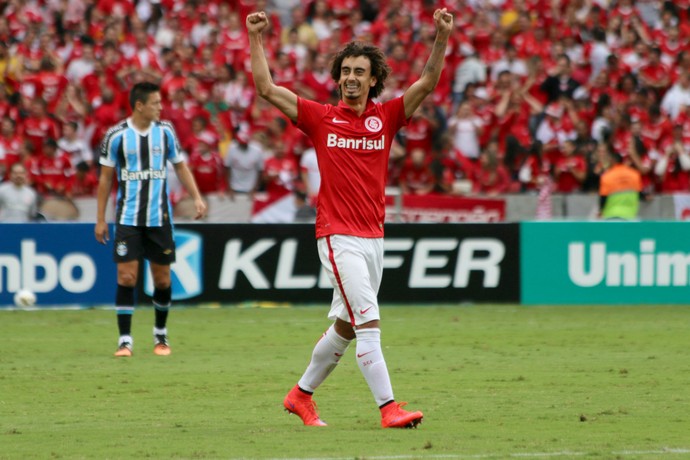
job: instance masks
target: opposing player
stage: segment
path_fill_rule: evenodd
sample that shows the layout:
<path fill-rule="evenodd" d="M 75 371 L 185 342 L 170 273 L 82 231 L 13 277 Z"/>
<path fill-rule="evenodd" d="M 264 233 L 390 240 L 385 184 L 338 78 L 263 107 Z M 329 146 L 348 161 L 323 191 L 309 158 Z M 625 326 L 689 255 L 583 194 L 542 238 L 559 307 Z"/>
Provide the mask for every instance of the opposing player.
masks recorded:
<path fill-rule="evenodd" d="M 118 348 L 114 356 L 132 357 L 133 344 L 131 326 L 140 258 L 149 259 L 154 286 L 153 303 L 155 308 L 154 353 L 158 355 L 169 355 L 171 351 L 168 343 L 167 319 L 171 298 L 171 285 L 170 264 L 176 260 L 172 224 L 172 212 L 167 189 L 167 162 L 171 162 L 180 181 L 194 199 L 197 219 L 203 217 L 206 207 L 190 171 L 183 160 L 175 131 L 169 122 L 159 120 L 162 108 L 160 89 L 156 84 L 144 82 L 135 84 L 130 92 L 131 116 L 108 131 L 101 147 L 100 163 L 101 167 L 97 198 L 97 222 L 95 228 L 95 239 L 104 244 L 109 238 L 106 211 L 109 194 L 112 188 L 113 174 L 117 169 L 118 187 L 115 228 L 114 259 L 117 264 L 116 306 L 119 332 Z"/>
<path fill-rule="evenodd" d="M 264 52 L 261 33 L 269 23 L 264 11 L 247 15 L 246 24 L 249 33 L 252 71 L 257 93 L 279 109 L 310 137 L 316 150 L 322 180 L 318 197 L 316 228 L 318 252 L 334 288 L 334 293 L 329 318 L 334 321 L 315 346 L 308 367 L 296 385 L 284 399 L 285 409 L 301 417 L 305 425 L 320 426 L 327 425 L 319 417 L 311 395 L 333 370 L 352 340 L 356 338 L 356 360 L 380 410 L 382 427 L 416 427 L 422 420 L 423 412 L 402 410 L 404 404 L 395 401 L 388 371 L 381 348 L 379 307 L 377 297 L 383 269 L 383 229 L 385 213 L 384 194 L 389 152 L 394 135 L 404 125 L 426 96 L 433 91 L 440 77 L 449 36 L 453 26 L 453 17 L 444 8 L 434 11 L 434 20 L 437 32 L 432 51 L 420 78 L 407 89 L 403 96 L 381 103 L 373 101 L 381 93 L 390 70 L 383 52 L 373 45 L 355 42 L 347 44 L 334 58 L 330 74 L 338 86 L 341 98 L 337 106 L 320 104 L 300 97 L 272 81 Z"/>

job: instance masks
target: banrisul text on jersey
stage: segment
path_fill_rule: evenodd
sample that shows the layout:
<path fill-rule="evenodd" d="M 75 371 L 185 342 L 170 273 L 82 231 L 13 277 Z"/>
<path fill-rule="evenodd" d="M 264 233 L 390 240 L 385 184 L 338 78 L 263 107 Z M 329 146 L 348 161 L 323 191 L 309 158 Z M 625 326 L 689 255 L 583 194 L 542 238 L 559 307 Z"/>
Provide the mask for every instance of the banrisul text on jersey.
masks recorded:
<path fill-rule="evenodd" d="M 327 135 L 327 147 L 333 147 L 362 150 L 384 150 L 385 146 L 385 135 L 382 135 L 379 139 L 373 140 L 366 137 L 360 138 L 344 138 L 332 133 Z"/>
<path fill-rule="evenodd" d="M 141 171 L 129 171 L 125 169 L 122 169 L 119 176 L 121 181 L 138 181 L 156 179 L 166 179 L 167 175 L 167 170 L 165 169 L 160 170 L 150 169 L 145 170 Z"/>

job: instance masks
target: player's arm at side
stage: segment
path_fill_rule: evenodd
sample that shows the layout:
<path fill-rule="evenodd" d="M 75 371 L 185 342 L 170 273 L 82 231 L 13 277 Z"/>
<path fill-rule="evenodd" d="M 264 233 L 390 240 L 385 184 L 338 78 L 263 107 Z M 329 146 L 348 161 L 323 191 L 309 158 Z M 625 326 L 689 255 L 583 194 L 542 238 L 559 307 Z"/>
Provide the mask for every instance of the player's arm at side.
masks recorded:
<path fill-rule="evenodd" d="M 246 24 L 249 34 L 252 74 L 257 94 L 268 101 L 286 115 L 291 121 L 297 121 L 297 95 L 286 88 L 277 85 L 273 82 L 263 48 L 262 36 L 262 32 L 268 24 L 268 19 L 264 12 L 259 12 L 248 15 L 246 20 Z"/>
<path fill-rule="evenodd" d="M 449 37 L 453 27 L 453 16 L 444 9 L 437 9 L 434 13 L 434 20 L 437 32 L 436 37 L 431 54 L 428 59 L 420 78 L 409 87 L 404 93 L 403 100 L 405 111 L 405 117 L 408 118 L 412 115 L 422 102 L 434 89 L 438 83 L 443 68 L 445 53 Z"/>
<path fill-rule="evenodd" d="M 98 242 L 105 244 L 109 238 L 108 229 L 106 221 L 106 208 L 113 182 L 114 167 L 108 166 L 101 164 L 101 168 L 97 192 L 97 222 L 95 228 L 95 237 Z"/>
<path fill-rule="evenodd" d="M 196 212 L 195 219 L 200 219 L 205 216 L 206 209 L 206 205 L 199 191 L 194 178 L 190 170 L 184 160 L 173 164 L 177 176 L 180 181 L 187 191 L 192 197 L 194 199 Z"/>

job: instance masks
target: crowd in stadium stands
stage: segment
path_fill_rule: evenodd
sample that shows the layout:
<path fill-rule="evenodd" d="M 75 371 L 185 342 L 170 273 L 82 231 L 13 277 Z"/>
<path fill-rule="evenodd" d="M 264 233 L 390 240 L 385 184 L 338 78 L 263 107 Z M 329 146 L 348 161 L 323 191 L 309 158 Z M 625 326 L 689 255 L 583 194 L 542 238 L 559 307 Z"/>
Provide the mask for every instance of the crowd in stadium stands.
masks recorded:
<path fill-rule="evenodd" d="M 486 195 L 538 191 L 547 184 L 556 192 L 597 191 L 600 174 L 607 168 L 609 150 L 619 153 L 642 173 L 646 193 L 690 192 L 690 0 L 381 0 L 0 0 L 0 175 L 6 176 L 13 162 L 25 162 L 34 188 L 42 195 L 91 196 L 96 192 L 99 144 L 106 130 L 129 113 L 127 93 L 133 83 L 144 80 L 160 83 L 164 100 L 164 118 L 172 121 L 203 193 L 250 193 L 258 189 L 289 188 L 313 197 L 315 193 L 313 150 L 304 135 L 254 92 L 250 70 L 248 41 L 244 19 L 250 11 L 266 10 L 270 15 L 270 30 L 263 36 L 274 81 L 310 99 L 332 103 L 339 98 L 329 71 L 329 57 L 345 43 L 353 39 L 374 42 L 386 52 L 392 71 L 380 100 L 398 96 L 422 71 L 435 35 L 432 17 L 434 9 L 446 6 L 455 16 L 455 27 L 440 83 L 396 138 L 391 154 L 389 182 L 408 193 L 450 193 L 473 193 Z"/>

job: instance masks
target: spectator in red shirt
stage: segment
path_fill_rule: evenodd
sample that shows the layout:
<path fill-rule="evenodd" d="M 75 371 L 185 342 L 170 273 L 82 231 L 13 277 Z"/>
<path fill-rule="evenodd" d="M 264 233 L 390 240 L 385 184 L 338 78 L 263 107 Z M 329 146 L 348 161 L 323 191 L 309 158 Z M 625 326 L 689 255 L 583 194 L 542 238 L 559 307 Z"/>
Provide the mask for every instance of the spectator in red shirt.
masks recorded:
<path fill-rule="evenodd" d="M 659 105 L 655 104 L 650 107 L 648 111 L 648 117 L 642 124 L 641 136 L 646 145 L 650 146 L 650 148 L 659 148 L 662 140 L 671 134 L 673 126 L 669 119 L 662 113 Z"/>
<path fill-rule="evenodd" d="M 303 97 L 325 103 L 333 102 L 336 98 L 336 85 L 331 76 L 328 67 L 328 58 L 323 54 L 312 52 L 305 71 L 300 82 L 300 93 Z"/>
<path fill-rule="evenodd" d="M 40 98 L 36 98 L 31 101 L 30 110 L 30 115 L 22 121 L 20 127 L 22 136 L 27 140 L 32 142 L 35 155 L 40 155 L 43 147 L 44 141 L 49 138 L 56 139 L 60 137 L 60 132 L 58 122 L 48 114 L 46 101 Z"/>
<path fill-rule="evenodd" d="M 273 143 L 273 155 L 266 159 L 264 165 L 262 175 L 263 185 L 267 193 L 271 196 L 280 197 L 290 193 L 295 187 L 295 183 L 299 177 L 299 167 L 294 157 L 286 155 L 284 143 L 280 139 L 276 139 Z"/>
<path fill-rule="evenodd" d="M 189 97 L 188 92 L 183 88 L 175 89 L 170 102 L 165 109 L 166 118 L 172 122 L 178 135 L 181 145 L 185 146 L 190 141 L 192 134 L 192 120 L 200 112 L 200 107 L 193 98 Z"/>
<path fill-rule="evenodd" d="M 44 196 L 51 195 L 56 196 L 71 197 L 71 182 L 73 178 L 73 168 L 70 160 L 66 154 L 58 149 L 57 141 L 52 138 L 46 138 L 43 144 L 43 151 L 41 155 L 33 158 L 30 163 L 30 172 L 34 186 L 39 193 Z"/>
<path fill-rule="evenodd" d="M 448 194 L 465 194 L 471 192 L 471 183 L 475 167 L 475 163 L 465 157 L 457 150 L 453 146 L 453 141 L 450 134 L 446 133 L 442 138 L 440 147 L 432 152 L 432 158 L 429 164 L 430 169 L 434 175 L 436 184 L 435 191 Z"/>
<path fill-rule="evenodd" d="M 563 99 L 560 104 L 549 104 L 545 110 L 545 117 L 539 125 L 535 135 L 535 139 L 543 144 L 544 155 L 551 157 L 557 156 L 561 145 L 566 139 L 573 139 L 576 137 L 574 125 L 578 120 L 571 100 Z"/>
<path fill-rule="evenodd" d="M 391 68 L 391 74 L 392 80 L 397 80 L 397 86 L 402 87 L 407 82 L 410 77 L 412 64 L 409 54 L 410 50 L 406 49 L 406 45 L 400 42 L 397 42 L 392 45 L 391 51 L 388 57 L 388 63 Z"/>
<path fill-rule="evenodd" d="M 94 170 L 85 162 L 82 161 L 76 164 L 74 178 L 71 185 L 71 191 L 72 197 L 95 197 L 98 186 L 98 178 Z"/>
<path fill-rule="evenodd" d="M 671 138 L 664 142 L 663 150 L 661 150 L 661 156 L 658 160 L 655 166 L 654 171 L 660 182 L 660 193 L 671 193 L 686 192 L 690 191 L 690 139 L 684 138 L 682 129 L 682 125 L 675 124 Z"/>
<path fill-rule="evenodd" d="M 172 67 L 166 71 L 161 83 L 161 94 L 167 101 L 171 101 L 173 99 L 173 95 L 179 90 L 184 89 L 187 78 L 183 63 L 180 59 L 175 59 L 172 63 Z"/>
<path fill-rule="evenodd" d="M 117 78 L 118 73 L 122 67 L 114 60 L 119 59 L 119 55 L 113 43 L 109 42 L 104 45 L 102 60 L 101 58 L 94 63 L 93 71 L 85 76 L 81 81 L 81 85 L 84 91 L 87 101 L 95 107 L 99 106 L 102 102 L 102 96 L 104 88 L 108 88 L 113 92 L 117 91 L 119 86 Z"/>
<path fill-rule="evenodd" d="M 492 22 L 488 12 L 483 9 L 479 9 L 473 19 L 474 19 L 473 23 L 467 28 L 467 33 L 472 41 L 472 46 L 483 59 L 490 46 L 491 39 L 496 30 L 495 26 Z"/>
<path fill-rule="evenodd" d="M 248 113 L 252 106 L 256 98 L 256 94 L 253 85 L 249 83 L 247 74 L 242 70 L 237 70 L 229 83 L 225 85 L 223 95 L 224 100 L 228 105 L 230 113 L 230 118 L 233 126 L 239 126 L 241 122 L 245 121 L 248 117 Z"/>
<path fill-rule="evenodd" d="M 511 171 L 516 170 L 521 161 L 521 157 L 529 148 L 533 141 L 530 131 L 530 119 L 537 116 L 543 112 L 543 105 L 523 87 L 504 91 L 495 109 L 498 142 L 500 150 L 505 152 L 504 159 L 504 165 Z"/>
<path fill-rule="evenodd" d="M 688 44 L 686 38 L 681 39 L 679 28 L 674 25 L 668 28 L 667 36 L 657 41 L 662 54 L 661 55 L 661 59 L 662 63 L 672 68 L 676 61 L 677 56 L 682 52 L 687 49 Z"/>
<path fill-rule="evenodd" d="M 201 138 L 197 145 L 195 152 L 190 155 L 189 162 L 189 167 L 199 188 L 200 194 L 205 195 L 212 193 L 221 193 L 225 192 L 227 184 L 225 178 L 223 161 L 217 150 L 217 144 L 205 138 Z"/>
<path fill-rule="evenodd" d="M 274 82 L 278 85 L 286 87 L 292 91 L 294 91 L 296 80 L 297 82 L 298 74 L 296 64 L 289 54 L 279 51 L 276 55 L 275 65 L 271 67 Z"/>
<path fill-rule="evenodd" d="M 498 195 L 509 191 L 511 184 L 510 174 L 501 162 L 498 152 L 498 146 L 496 142 L 490 142 L 487 146 L 481 153 L 479 159 L 479 163 L 474 175 L 473 192 L 486 195 Z"/>
<path fill-rule="evenodd" d="M 119 101 L 116 99 L 116 95 L 111 88 L 105 87 L 102 91 L 100 99 L 100 104 L 94 104 L 92 107 L 92 112 L 89 118 L 89 122 L 93 127 L 93 134 L 91 138 L 91 148 L 95 147 L 103 138 L 107 130 L 118 122 L 122 118 L 122 114 Z"/>
<path fill-rule="evenodd" d="M 529 13 L 525 11 L 519 13 L 518 17 L 515 24 L 515 31 L 509 40 L 518 51 L 518 55 L 523 58 L 527 58 L 535 54 L 526 50 L 533 50 L 543 45 L 537 42 L 534 36 L 534 29 L 532 23 L 532 19 Z"/>
<path fill-rule="evenodd" d="M 421 148 L 416 148 L 409 152 L 409 157 L 404 163 L 399 176 L 399 185 L 403 194 L 408 194 L 423 195 L 433 192 L 436 181 L 435 177 L 429 166 L 429 158 L 426 151 Z"/>
<path fill-rule="evenodd" d="M 54 112 L 57 105 L 64 91 L 68 84 L 67 78 L 62 74 L 61 69 L 58 68 L 50 57 L 45 56 L 41 59 L 40 68 L 37 73 L 29 75 L 22 79 L 21 85 L 23 94 L 32 94 L 31 98 L 40 98 L 46 101 L 48 112 Z M 26 89 L 28 85 L 32 89 Z"/>
<path fill-rule="evenodd" d="M 635 6 L 633 0 L 619 0 L 610 12 L 608 17 L 611 19 L 616 18 L 620 18 L 622 24 L 626 26 L 634 25 L 635 21 L 639 22 L 641 20 L 641 16 L 639 12 Z"/>
<path fill-rule="evenodd" d="M 563 155 L 555 162 L 554 172 L 556 184 L 556 190 L 561 193 L 571 193 L 581 191 L 581 186 L 586 176 L 587 170 L 586 162 L 577 150 L 574 140 L 569 140 L 563 142 L 561 150 Z"/>
<path fill-rule="evenodd" d="M 630 113 L 630 108 L 635 106 L 638 102 L 635 97 L 638 92 L 638 86 L 637 79 L 632 73 L 623 74 L 615 86 L 609 78 L 609 81 L 614 89 L 610 94 L 613 104 L 620 107 L 626 107 L 631 115 L 635 115 L 639 116 L 641 110 L 638 108 L 634 108 L 634 113 Z"/>
<path fill-rule="evenodd" d="M 4 116 L 0 124 L 0 181 L 4 178 L 9 180 L 9 173 L 12 165 L 17 162 L 21 161 L 23 139 L 16 131 L 16 124 L 14 120 L 8 116 Z"/>
<path fill-rule="evenodd" d="M 536 192 L 545 181 L 543 176 L 551 176 L 553 172 L 553 166 L 550 160 L 543 155 L 543 151 L 539 142 L 535 142 L 531 147 L 526 156 L 518 171 L 517 177 L 522 191 Z"/>
<path fill-rule="evenodd" d="M 96 3 L 96 8 L 103 12 L 107 16 L 121 17 L 123 18 L 131 16 L 135 13 L 134 6 L 130 1 L 126 0 L 98 0 Z"/>
<path fill-rule="evenodd" d="M 661 51 L 659 47 L 651 47 L 649 54 L 649 61 L 639 69 L 638 78 L 642 85 L 653 88 L 660 95 L 670 86 L 671 80 L 670 81 L 671 73 L 669 67 L 661 61 Z"/>
<path fill-rule="evenodd" d="M 435 134 L 440 124 L 439 120 L 437 119 L 433 109 L 433 98 L 427 98 L 413 114 L 408 124 L 401 130 L 405 139 L 405 148 L 408 155 L 413 149 L 422 148 L 429 156 L 433 147 Z"/>

